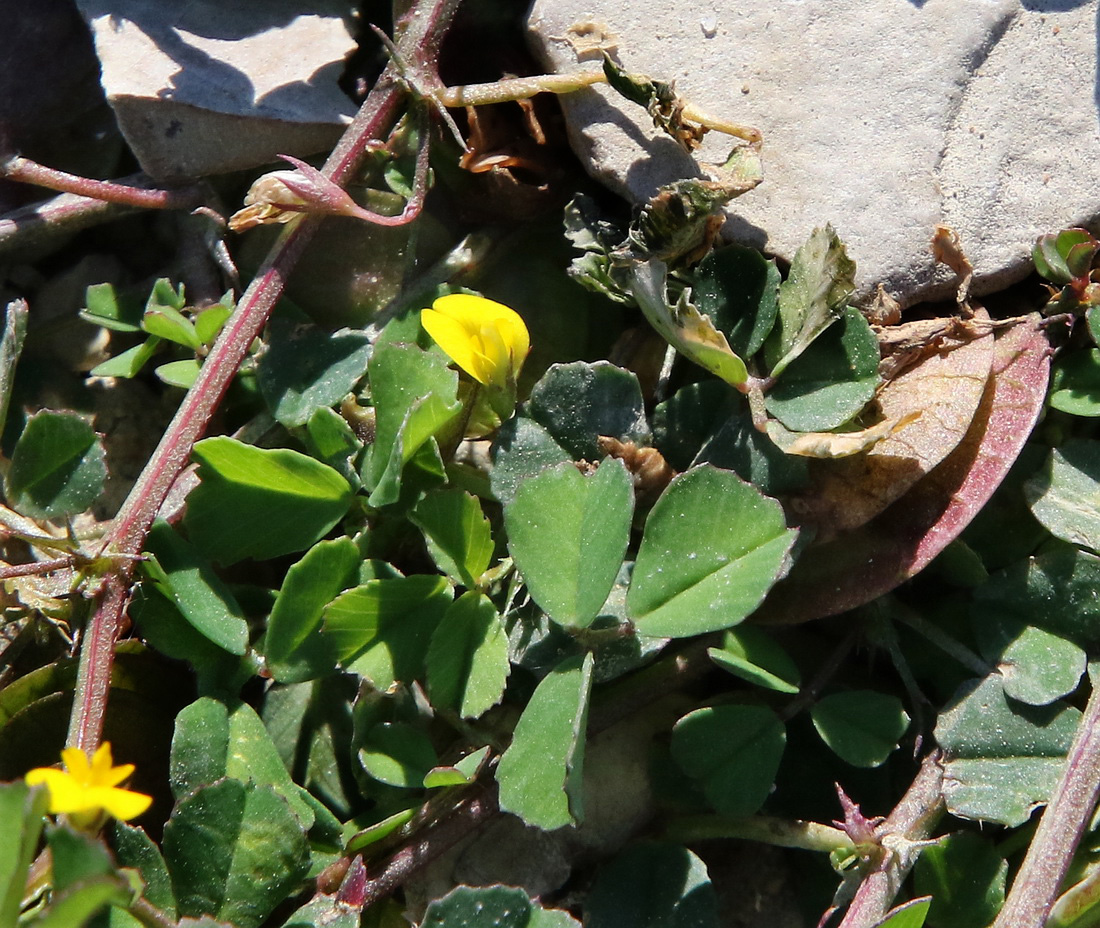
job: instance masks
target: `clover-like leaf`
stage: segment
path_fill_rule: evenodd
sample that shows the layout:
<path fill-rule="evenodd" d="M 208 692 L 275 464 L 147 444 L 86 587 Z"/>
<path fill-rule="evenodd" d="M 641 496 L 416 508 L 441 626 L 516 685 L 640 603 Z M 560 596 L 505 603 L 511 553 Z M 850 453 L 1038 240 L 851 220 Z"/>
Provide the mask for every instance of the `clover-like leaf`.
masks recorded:
<path fill-rule="evenodd" d="M 598 615 L 613 585 L 628 544 L 633 504 L 633 486 L 622 462 L 608 457 L 591 476 L 585 477 L 571 464 L 558 465 L 521 484 L 514 500 L 505 507 L 505 521 L 509 537 L 509 548 L 535 601 L 556 621 L 564 625 L 585 627 Z"/>
<path fill-rule="evenodd" d="M 315 678 L 331 671 L 336 663 L 336 653 L 332 641 L 320 632 L 324 608 L 342 592 L 357 583 L 362 556 L 354 543 L 348 538 L 320 541 L 307 551 L 303 558 L 289 568 L 271 611 L 264 640 L 264 648 L 268 669 L 278 682 L 291 683 Z"/>
<path fill-rule="evenodd" d="M 778 300 L 779 320 L 778 329 L 766 347 L 772 377 L 779 377 L 790 363 L 807 349 L 813 341 L 842 315 L 847 299 L 854 289 L 856 268 L 832 226 L 816 228 L 794 256 L 788 278 L 780 287 Z"/>
<path fill-rule="evenodd" d="M 585 923 L 588 928 L 631 928 L 642 925 L 652 928 L 717 928 L 720 923 L 718 900 L 704 862 L 687 848 L 669 843 L 648 841 L 626 847 L 599 870 L 585 907 Z"/>
<path fill-rule="evenodd" d="M 496 773 L 501 808 L 516 815 L 531 825 L 548 831 L 583 820 L 583 798 L 581 792 L 587 716 L 592 682 L 593 657 L 587 654 L 566 658 L 542 680 L 532 695 L 516 726 L 511 744 L 502 756 Z"/>
<path fill-rule="evenodd" d="M 396 681 L 409 682 L 422 677 L 425 659 L 432 636 L 452 599 L 453 590 L 443 576 L 415 575 L 401 578 L 373 579 L 343 593 L 324 609 L 324 635 L 329 638 L 343 667 L 368 679 L 377 689 L 386 690 Z"/>
<path fill-rule="evenodd" d="M 630 278 L 631 291 L 647 320 L 660 335 L 687 358 L 734 386 L 744 384 L 749 377 L 744 361 L 732 349 L 723 334 L 716 329 L 713 322 L 690 303 L 685 293 L 681 293 L 675 304 L 669 302 L 667 290 L 667 268 L 661 261 L 655 259 L 632 266 Z"/>
<path fill-rule="evenodd" d="M 816 730 L 829 747 L 844 760 L 856 767 L 876 767 L 882 764 L 897 746 L 897 742 L 908 728 L 910 720 L 896 696 L 868 691 L 855 690 L 831 694 L 821 699 L 812 707 L 811 716 Z"/>
<path fill-rule="evenodd" d="M 107 474 L 104 448 L 91 425 L 77 414 L 43 410 L 29 417 L 15 446 L 5 483 L 8 500 L 15 509 L 31 518 L 50 519 L 81 512 L 90 506 L 101 493 Z"/>
<path fill-rule="evenodd" d="M 786 741 L 785 727 L 772 710 L 763 705 L 722 705 L 695 710 L 679 720 L 674 728 L 671 747 L 673 758 L 688 775 L 699 781 L 708 800 L 719 813 L 736 817 L 748 816 L 759 810 L 772 787 Z"/>
<path fill-rule="evenodd" d="M 425 495 L 410 512 L 410 518 L 423 532 L 431 555 L 437 566 L 457 583 L 472 589 L 489 566 L 494 548 L 490 525 L 476 497 L 460 489 L 443 489 Z"/>
<path fill-rule="evenodd" d="M 1024 486 L 1034 516 L 1057 538 L 1096 551 L 1100 551 L 1100 450 L 1100 441 L 1089 439 L 1071 439 L 1052 451 L 1043 469 Z"/>
<path fill-rule="evenodd" d="M 450 605 L 433 633 L 426 660 L 428 689 L 434 706 L 453 709 L 465 718 L 477 718 L 501 700 L 509 672 L 508 641 L 496 608 L 484 594 L 469 591 Z"/>
<path fill-rule="evenodd" d="M 733 473 L 702 464 L 675 478 L 652 510 L 646 523 L 627 600 L 627 610 L 641 634 L 666 637 L 685 637 L 735 626 L 757 607 L 768 590 L 786 570 L 788 555 L 797 533 L 787 527 L 781 507 Z"/>
<path fill-rule="evenodd" d="M 1024 823 L 1035 808 L 1047 801 L 1063 770 L 1065 758 L 1080 721 L 1081 711 L 1061 701 L 1040 707 L 1029 706 L 1006 698 L 999 673 L 966 684 L 939 718 L 935 732 L 936 740 L 946 753 L 944 795 L 949 812 L 959 817 L 1014 826 Z"/>
<path fill-rule="evenodd" d="M 348 481 L 333 469 L 301 453 L 286 449 L 261 449 L 227 437 L 216 437 L 196 443 L 193 453 L 199 464 L 200 485 L 190 493 L 184 523 L 194 544 L 209 557 L 225 565 L 249 558 L 262 559 L 302 550 L 320 540 L 349 509 L 353 493 Z"/>
<path fill-rule="evenodd" d="M 365 373 L 371 352 L 370 341 L 362 331 L 344 329 L 331 333 L 306 322 L 296 323 L 276 317 L 272 320 L 268 346 L 256 364 L 256 381 L 274 418 L 287 427 L 303 426 L 318 408 L 329 407 L 339 402 Z"/>
<path fill-rule="evenodd" d="M 215 572 L 212 566 L 195 547 L 179 536 L 167 522 L 158 519 L 147 536 L 146 549 L 155 558 L 144 566 L 163 594 L 174 603 L 186 620 L 207 639 L 232 654 L 243 655 L 248 642 L 248 628 L 243 611 L 229 587 Z"/>
<path fill-rule="evenodd" d="M 283 799 L 269 787 L 227 778 L 192 792 L 180 801 L 164 829 L 163 845 L 181 915 L 197 918 L 206 914 L 244 928 L 258 928 L 279 904 L 298 888 L 308 871 L 309 847 L 302 826 Z"/>

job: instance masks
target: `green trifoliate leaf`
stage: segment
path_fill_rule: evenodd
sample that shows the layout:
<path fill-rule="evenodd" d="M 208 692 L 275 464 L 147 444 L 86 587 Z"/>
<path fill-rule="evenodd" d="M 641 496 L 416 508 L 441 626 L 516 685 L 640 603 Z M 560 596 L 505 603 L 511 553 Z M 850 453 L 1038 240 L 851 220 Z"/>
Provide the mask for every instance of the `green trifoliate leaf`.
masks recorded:
<path fill-rule="evenodd" d="M 368 775 L 382 783 L 401 788 L 418 788 L 422 786 L 427 775 L 439 761 L 430 740 L 424 732 L 410 724 L 395 722 L 376 725 L 367 732 L 363 744 L 358 753 L 359 760 Z"/>
<path fill-rule="evenodd" d="M 224 777 L 271 787 L 285 802 L 307 830 L 314 822 L 314 811 L 303 797 L 304 791 L 292 781 L 262 721 L 251 707 L 241 701 L 228 704 L 204 696 L 183 709 L 177 717 L 171 752 L 170 779 L 174 795 L 180 799 L 200 786 L 215 783 Z"/>
<path fill-rule="evenodd" d="M 487 925 L 496 928 L 579 928 L 579 924 L 566 911 L 541 909 L 522 889 L 509 886 L 493 885 L 479 887 L 459 886 L 428 906 L 420 928 L 482 928 Z"/>
<path fill-rule="evenodd" d="M 828 746 L 841 758 L 854 766 L 864 767 L 880 766 L 897 746 L 897 742 L 909 726 L 909 717 L 896 697 L 868 691 L 851 691 L 826 696 L 813 705 L 811 714 L 815 728 Z"/>
<path fill-rule="evenodd" d="M 861 313 L 852 306 L 840 313 L 840 322 L 828 330 L 791 363 L 782 377 L 766 395 L 767 410 L 789 429 L 800 432 L 824 431 L 835 428 L 854 418 L 874 396 L 878 383 L 879 349 L 876 337 Z"/>
<path fill-rule="evenodd" d="M 283 683 L 293 683 L 316 678 L 332 671 L 336 661 L 335 647 L 321 632 L 323 609 L 343 591 L 357 584 L 359 569 L 362 558 L 356 545 L 348 538 L 320 541 L 288 570 L 269 617 L 264 646 L 268 668 L 274 678 Z"/>
<path fill-rule="evenodd" d="M 642 925 L 652 928 L 719 928 L 718 900 L 704 862 L 684 846 L 650 841 L 629 846 L 600 869 L 585 907 L 585 923 L 588 928 L 635 928 Z"/>
<path fill-rule="evenodd" d="M 970 832 L 959 832 L 943 837 L 922 851 L 914 869 L 915 892 L 932 897 L 931 913 L 937 926 L 944 928 L 982 928 L 993 923 L 1004 902 L 1008 865 L 991 840 Z"/>
<path fill-rule="evenodd" d="M 176 807 L 164 831 L 164 855 L 172 874 L 180 915 L 195 918 L 208 915 L 242 928 L 258 928 L 279 904 L 301 887 L 309 867 L 309 848 L 303 828 L 284 800 L 269 787 L 225 778 L 185 796 Z"/>
<path fill-rule="evenodd" d="M 673 730 L 672 755 L 682 769 L 701 784 L 706 797 L 719 813 L 736 817 L 748 816 L 758 811 L 771 789 L 785 747 L 786 737 L 783 724 L 769 707 L 753 705 L 723 705 L 696 710 L 680 719 Z"/>
<path fill-rule="evenodd" d="M 196 443 L 193 454 L 199 463 L 200 484 L 190 495 L 184 524 L 196 546 L 214 560 L 227 565 L 251 557 L 259 560 L 301 550 L 317 542 L 343 517 L 351 503 L 353 492 L 347 481 L 335 470 L 307 456 L 288 449 L 260 449 L 224 436 Z"/>
<path fill-rule="evenodd" d="M 1026 484 L 1024 489 L 1034 515 L 1056 538 L 1100 552 L 1100 441 L 1089 439 L 1072 439 L 1052 451 L 1042 470 Z"/>
<path fill-rule="evenodd" d="M 709 316 L 718 330 L 725 334 L 732 349 L 743 357 L 750 357 L 760 350 L 775 324 L 778 312 L 778 290 L 781 279 L 774 260 L 766 260 L 756 249 L 733 245 L 715 251 L 704 259 L 695 270 L 695 282 L 692 290 L 694 301 L 700 311 Z"/>
<path fill-rule="evenodd" d="M 1006 698 L 1000 675 L 995 673 L 984 679 L 968 682 L 939 718 L 934 737 L 946 754 L 944 792 L 949 812 L 957 816 L 1016 827 L 1026 821 L 1036 807 L 1047 801 L 1063 770 L 1065 758 L 1080 721 L 1081 711 L 1061 701 L 1042 707 L 1029 706 Z"/>
<path fill-rule="evenodd" d="M 370 340 L 362 331 L 346 329 L 331 333 L 309 323 L 297 323 L 276 319 L 272 321 L 269 345 L 259 359 L 256 370 L 257 382 L 273 417 L 288 428 L 304 425 L 318 408 L 330 407 L 340 401 L 366 372 L 371 350 Z"/>
<path fill-rule="evenodd" d="M 708 648 L 708 654 L 712 661 L 723 669 L 753 684 L 784 693 L 793 694 L 799 691 L 800 677 L 799 670 L 789 656 L 765 630 L 743 625 L 724 634 L 722 648 Z"/>
<path fill-rule="evenodd" d="M 22 781 L 0 784 L 0 831 L 7 838 L 0 846 L 0 924 L 15 925 L 21 907 L 28 871 L 37 849 L 48 801 L 48 791 L 44 789 L 33 790 Z"/>
<path fill-rule="evenodd" d="M 525 406 L 525 413 L 548 430 L 556 442 L 576 460 L 596 460 L 604 455 L 598 442 L 601 436 L 647 444 L 650 435 L 645 413 L 645 404 L 637 376 L 632 372 L 603 361 L 553 364 L 535 385 Z"/>
<path fill-rule="evenodd" d="M 448 489 L 431 492 L 423 497 L 410 512 L 410 519 L 424 534 L 430 554 L 438 567 L 456 582 L 470 588 L 476 587 L 480 577 L 488 568 L 494 548 L 490 525 L 476 497 L 462 490 Z"/>
<path fill-rule="evenodd" d="M 452 599 L 453 590 L 443 577 L 422 575 L 390 579 L 374 579 L 343 593 L 324 609 L 324 635 L 331 640 L 342 667 L 368 679 L 376 689 L 385 690 L 398 681 L 408 683 L 423 676 L 424 663 L 432 636 Z"/>
<path fill-rule="evenodd" d="M 450 605 L 434 632 L 426 659 L 428 688 L 433 706 L 452 709 L 465 718 L 477 718 L 501 700 L 509 671 L 508 640 L 495 606 L 485 595 L 471 591 L 466 593 Z"/>
<path fill-rule="evenodd" d="M 232 655 L 244 655 L 248 640 L 248 628 L 244 613 L 232 592 L 197 549 L 177 534 L 167 522 L 159 519 L 148 533 L 146 549 L 155 559 L 146 563 L 145 568 L 165 597 L 175 604 L 185 619 L 206 638 Z"/>
<path fill-rule="evenodd" d="M 29 418 L 15 446 L 6 480 L 6 490 L 9 504 L 23 515 L 39 519 L 57 518 L 81 512 L 91 506 L 101 493 L 107 474 L 104 448 L 91 425 L 76 414 L 41 410 Z"/>
<path fill-rule="evenodd" d="M 84 321 L 115 331 L 134 333 L 139 332 L 142 313 L 140 302 L 126 299 L 118 294 L 113 284 L 102 283 L 89 286 L 86 290 L 85 299 L 85 308 L 81 309 L 78 314 Z"/>

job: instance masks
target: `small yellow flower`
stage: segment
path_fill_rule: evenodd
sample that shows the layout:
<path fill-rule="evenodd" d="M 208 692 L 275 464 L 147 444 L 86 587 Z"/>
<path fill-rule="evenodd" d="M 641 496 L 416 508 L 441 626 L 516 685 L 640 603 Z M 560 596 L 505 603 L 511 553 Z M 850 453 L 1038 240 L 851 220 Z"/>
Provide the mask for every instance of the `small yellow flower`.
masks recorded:
<path fill-rule="evenodd" d="M 530 348 L 528 331 L 521 317 L 507 306 L 479 296 L 463 294 L 453 294 L 437 298 L 432 308 L 421 310 L 421 325 L 450 358 L 475 380 L 484 385 L 505 388 L 513 384 Z"/>
<path fill-rule="evenodd" d="M 67 748 L 62 751 L 63 770 L 52 768 L 36 768 L 28 772 L 25 778 L 27 784 L 32 786 L 44 784 L 49 792 L 49 811 L 54 814 L 66 814 L 75 827 L 89 829 L 95 828 L 106 814 L 121 820 L 128 820 L 141 814 L 153 803 L 150 796 L 120 788 L 118 784 L 124 781 L 133 773 L 134 765 L 128 763 L 114 768 L 109 742 L 103 742 L 90 760 L 80 748 Z"/>

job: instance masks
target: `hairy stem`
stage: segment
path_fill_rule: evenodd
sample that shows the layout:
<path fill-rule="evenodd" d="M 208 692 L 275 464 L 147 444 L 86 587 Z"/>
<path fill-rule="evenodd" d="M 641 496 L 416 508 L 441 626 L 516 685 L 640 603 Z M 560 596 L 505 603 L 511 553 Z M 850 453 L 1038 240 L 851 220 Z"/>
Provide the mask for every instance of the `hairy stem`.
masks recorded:
<path fill-rule="evenodd" d="M 47 201 L 24 206 L 0 216 L 0 254 L 22 249 L 32 249 L 53 244 L 57 240 L 87 228 L 118 219 L 137 211 L 137 207 L 108 202 L 93 198 L 64 194 Z"/>
<path fill-rule="evenodd" d="M 883 824 L 876 829 L 876 834 L 887 853 L 883 854 L 881 861 L 868 872 L 857 890 L 839 928 L 870 928 L 879 924 L 890 908 L 902 884 L 919 855 L 920 844 L 927 839 L 945 810 L 942 792 L 943 772 L 939 750 L 927 755 L 908 790 Z"/>
<path fill-rule="evenodd" d="M 148 186 L 150 179 L 141 174 L 119 181 L 105 181 L 82 177 L 48 167 L 20 156 L 14 156 L 0 164 L 0 178 L 34 185 L 64 193 L 68 193 L 103 201 L 147 209 L 190 209 L 204 203 L 205 195 L 200 185 L 193 184 L 174 189 L 159 189 Z"/>
<path fill-rule="evenodd" d="M 992 928 L 1043 928 L 1082 836 L 1086 830 L 1100 794 L 1100 689 L 1094 678 L 1093 688 L 1060 780 L 1046 808 L 1004 905 Z"/>
<path fill-rule="evenodd" d="M 140 552 L 148 531 L 175 480 L 187 462 L 193 445 L 202 436 L 239 366 L 282 293 L 288 275 L 316 230 L 320 217 L 308 216 L 284 231 L 240 301 L 238 308 L 221 334 L 161 440 L 116 517 L 103 553 L 120 557 L 118 570 L 107 578 L 81 647 L 76 691 L 67 742 L 90 752 L 101 739 L 115 642 L 122 628 L 135 563 L 131 558 Z M 353 178 L 370 143 L 384 136 L 397 117 L 406 89 L 392 63 L 376 83 L 357 115 L 326 162 L 323 171 L 331 181 L 343 185 Z M 398 45 L 404 58 L 434 72 L 440 43 L 456 11 L 459 0 L 422 0 L 413 4 L 403 21 L 406 25 Z"/>
<path fill-rule="evenodd" d="M 411 876 L 497 814 L 498 807 L 494 792 L 484 792 L 455 807 L 448 815 L 428 828 L 424 834 L 401 848 L 388 858 L 369 868 L 375 875 L 366 881 L 362 899 L 363 910 L 391 894 Z"/>

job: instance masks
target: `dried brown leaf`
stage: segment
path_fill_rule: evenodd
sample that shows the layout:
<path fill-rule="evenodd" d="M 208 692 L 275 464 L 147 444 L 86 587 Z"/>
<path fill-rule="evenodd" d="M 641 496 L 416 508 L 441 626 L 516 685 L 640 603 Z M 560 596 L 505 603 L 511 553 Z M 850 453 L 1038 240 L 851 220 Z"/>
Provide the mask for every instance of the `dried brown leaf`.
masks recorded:
<path fill-rule="evenodd" d="M 968 432 L 952 453 L 904 496 L 865 525 L 823 543 L 812 544 L 801 554 L 788 577 L 775 586 L 753 619 L 760 622 L 784 624 L 797 623 L 840 613 L 872 601 L 916 574 L 954 540 L 994 493 L 1022 448 L 1043 407 L 1049 375 L 1051 350 L 1038 315 L 1031 315 L 996 339 L 992 368 L 981 403 Z"/>
<path fill-rule="evenodd" d="M 816 526 L 820 537 L 831 537 L 864 524 L 904 494 L 950 454 L 964 438 L 979 407 L 993 362 L 995 342 L 987 315 L 981 309 L 974 320 L 951 320 L 953 336 L 941 338 L 918 362 L 907 367 L 880 389 L 878 402 L 886 421 L 899 421 L 917 411 L 921 415 L 906 428 L 890 433 L 864 455 L 812 465 L 809 488 L 788 504 L 798 521 Z"/>

